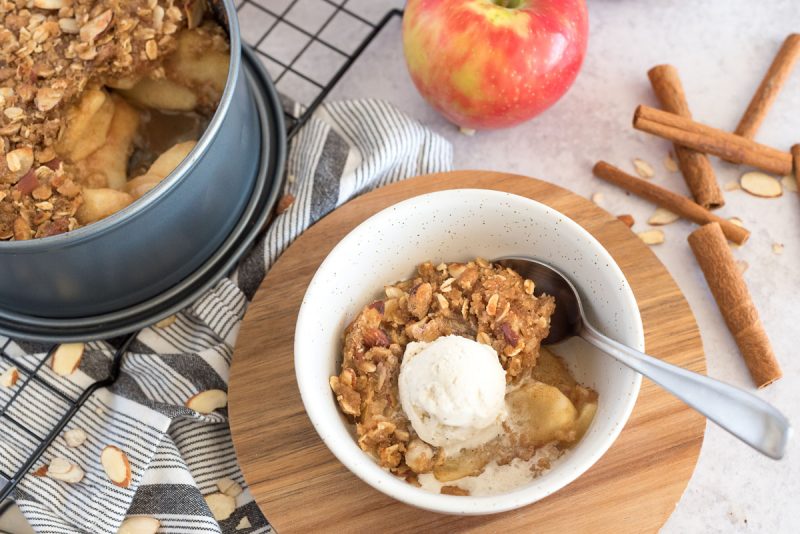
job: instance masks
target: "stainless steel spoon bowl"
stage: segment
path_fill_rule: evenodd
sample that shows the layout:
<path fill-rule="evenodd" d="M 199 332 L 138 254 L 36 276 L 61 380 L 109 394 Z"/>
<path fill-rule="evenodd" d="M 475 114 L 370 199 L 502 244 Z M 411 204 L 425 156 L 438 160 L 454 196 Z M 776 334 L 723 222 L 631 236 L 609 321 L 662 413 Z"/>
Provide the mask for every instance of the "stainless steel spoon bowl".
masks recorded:
<path fill-rule="evenodd" d="M 551 319 L 550 332 L 542 344 L 548 345 L 557 343 L 573 336 L 577 336 L 632 369 L 645 376 L 736 437 L 770 458 L 777 459 L 783 458 L 792 429 L 787 418 L 775 408 L 755 395 L 727 384 L 667 363 L 633 349 L 609 338 L 599 332 L 587 321 L 578 292 L 568 278 L 551 266 L 531 258 L 512 257 L 496 260 L 499 264 L 512 269 L 525 278 L 533 280 L 535 284 L 535 295 L 548 294 L 556 298 L 556 309 Z"/>

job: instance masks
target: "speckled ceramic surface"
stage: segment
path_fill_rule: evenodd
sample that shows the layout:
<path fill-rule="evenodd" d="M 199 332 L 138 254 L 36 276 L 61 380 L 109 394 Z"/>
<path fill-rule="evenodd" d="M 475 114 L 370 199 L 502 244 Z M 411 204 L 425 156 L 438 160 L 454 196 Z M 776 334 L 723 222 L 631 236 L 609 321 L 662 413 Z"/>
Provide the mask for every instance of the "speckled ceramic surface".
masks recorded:
<path fill-rule="evenodd" d="M 576 339 L 553 349 L 565 358 L 578 380 L 595 388 L 600 394 L 598 413 L 586 437 L 550 471 L 523 488 L 497 497 L 456 497 L 426 493 L 385 472 L 358 448 L 351 434 L 351 427 L 339 412 L 328 385 L 328 377 L 336 373 L 340 359 L 342 330 L 363 306 L 381 294 L 384 285 L 413 275 L 415 265 L 424 261 L 465 261 L 479 256 L 489 259 L 512 255 L 533 257 L 551 264 L 568 274 L 581 292 L 591 319 L 605 334 L 640 350 L 644 349 L 642 325 L 634 296 L 622 273 L 605 249 L 586 231 L 559 212 L 529 199 L 507 193 L 474 189 L 461 189 L 419 196 L 397 204 L 376 214 L 348 234 L 321 264 L 305 295 L 296 326 L 295 361 L 298 383 L 307 413 L 321 437 L 340 461 L 363 480 L 382 492 L 418 507 L 455 514 L 482 514 L 512 509 L 534 502 L 565 486 L 589 468 L 611 446 L 631 412 L 641 381 L 639 376 Z"/>

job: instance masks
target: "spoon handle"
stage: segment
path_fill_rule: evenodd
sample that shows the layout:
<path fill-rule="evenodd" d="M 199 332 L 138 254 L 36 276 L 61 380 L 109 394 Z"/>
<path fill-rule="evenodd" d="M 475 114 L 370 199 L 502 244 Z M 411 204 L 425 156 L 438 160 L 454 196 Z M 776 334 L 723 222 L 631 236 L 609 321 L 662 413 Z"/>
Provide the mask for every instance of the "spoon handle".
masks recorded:
<path fill-rule="evenodd" d="M 620 362 L 650 379 L 739 439 L 764 454 L 774 459 L 783 458 L 792 429 L 787 418 L 775 408 L 755 395 L 725 383 L 665 362 L 647 355 L 606 337 L 585 322 L 579 336 L 587 342 L 613 357 Z"/>

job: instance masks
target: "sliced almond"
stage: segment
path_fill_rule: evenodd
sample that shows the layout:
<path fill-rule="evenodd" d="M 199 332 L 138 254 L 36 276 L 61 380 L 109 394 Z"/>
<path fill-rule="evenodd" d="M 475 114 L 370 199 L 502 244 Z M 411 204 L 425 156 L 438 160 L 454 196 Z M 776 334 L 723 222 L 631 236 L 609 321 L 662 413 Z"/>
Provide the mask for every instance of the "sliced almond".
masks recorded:
<path fill-rule="evenodd" d="M 0 376 L 0 386 L 7 388 L 12 388 L 17 382 L 19 378 L 19 370 L 15 367 L 10 367 L 3 372 Z"/>
<path fill-rule="evenodd" d="M 784 245 L 781 243 L 773 243 L 772 246 L 772 252 L 779 255 L 783 253 L 784 249 Z"/>
<path fill-rule="evenodd" d="M 764 198 L 772 198 L 782 196 L 782 189 L 781 184 L 775 177 L 760 172 L 754 171 L 743 174 L 740 178 L 740 185 L 743 190 L 752 195 Z"/>
<path fill-rule="evenodd" d="M 232 515 L 236 508 L 235 499 L 231 496 L 220 493 L 214 493 L 203 497 L 212 513 L 213 517 L 218 521 L 223 521 L 227 519 Z"/>
<path fill-rule="evenodd" d="M 38 477 L 44 477 L 47 475 L 47 471 L 49 466 L 45 464 L 36 469 L 35 471 L 31 472 L 32 475 Z"/>
<path fill-rule="evenodd" d="M 109 445 L 105 447 L 101 453 L 101 463 L 106 474 L 114 485 L 125 488 L 129 486 L 131 479 L 131 468 L 127 457 L 124 452 L 117 447 Z"/>
<path fill-rule="evenodd" d="M 295 197 L 291 194 L 287 194 L 282 196 L 279 200 L 277 205 L 275 209 L 277 215 L 279 215 L 287 211 L 295 201 Z"/>
<path fill-rule="evenodd" d="M 670 154 L 664 158 L 663 163 L 664 167 L 668 172 L 673 173 L 678 172 L 679 169 L 677 164 Z"/>
<path fill-rule="evenodd" d="M 60 376 L 70 376 L 78 367 L 82 358 L 84 350 L 84 343 L 66 343 L 60 345 L 54 352 L 51 363 L 51 367 L 54 373 Z"/>
<path fill-rule="evenodd" d="M 171 315 L 159 321 L 155 324 L 155 327 L 160 328 L 165 328 L 173 324 L 176 320 L 176 315 Z"/>
<path fill-rule="evenodd" d="M 649 179 L 654 177 L 655 172 L 652 166 L 647 162 L 641 159 L 637 158 L 633 160 L 633 164 L 634 168 L 638 175 L 642 178 Z"/>
<path fill-rule="evenodd" d="M 113 19 L 113 11 L 109 9 L 89 21 L 80 28 L 80 39 L 84 42 L 92 42 L 104 32 L 108 29 Z"/>
<path fill-rule="evenodd" d="M 632 228 L 635 223 L 635 221 L 632 215 L 628 214 L 623 214 L 616 217 L 625 224 L 628 228 Z"/>
<path fill-rule="evenodd" d="M 741 189 L 741 186 L 738 181 L 730 181 L 726 183 L 725 183 L 723 187 L 724 190 L 729 192 L 739 190 Z"/>
<path fill-rule="evenodd" d="M 798 192 L 798 184 L 796 179 L 792 176 L 786 176 L 782 177 L 781 182 L 782 186 L 785 191 L 792 192 Z"/>
<path fill-rule="evenodd" d="M 242 530 L 252 528 L 252 525 L 249 520 L 248 517 L 244 516 L 235 527 L 236 530 Z"/>
<path fill-rule="evenodd" d="M 68 464 L 67 470 L 63 472 L 59 471 L 53 471 L 53 463 L 51 463 L 45 475 L 49 478 L 72 484 L 80 483 L 86 474 L 79 466 L 72 464 Z M 55 459 L 59 461 L 63 459 Z"/>
<path fill-rule="evenodd" d="M 65 459 L 60 457 L 56 457 L 49 464 L 47 472 L 48 476 L 55 474 L 65 474 L 71 469 L 72 465 L 69 461 Z"/>
<path fill-rule="evenodd" d="M 217 480 L 216 485 L 221 493 L 235 498 L 240 495 L 243 491 L 242 487 L 235 481 L 231 479 L 225 478 Z"/>
<path fill-rule="evenodd" d="M 664 242 L 665 238 L 663 231 L 656 229 L 637 233 L 637 235 L 645 244 L 650 245 L 656 245 L 660 244 Z"/>
<path fill-rule="evenodd" d="M 78 428 L 74 428 L 67 431 L 64 435 L 64 439 L 66 443 L 69 447 L 75 448 L 80 446 L 86 441 L 87 437 L 86 433 L 82 429 Z"/>
<path fill-rule="evenodd" d="M 679 215 L 672 212 L 662 207 L 658 207 L 650 217 L 648 220 L 648 224 L 655 226 L 658 226 L 670 224 L 676 221 L 680 218 Z"/>
<path fill-rule="evenodd" d="M 224 408 L 227 404 L 227 392 L 217 389 L 212 389 L 201 392 L 195 395 L 186 401 L 186 407 L 202 414 L 209 414 L 220 408 Z"/>
<path fill-rule="evenodd" d="M 130 516 L 123 521 L 117 533 L 118 534 L 155 534 L 160 526 L 160 522 L 156 518 L 145 516 Z"/>

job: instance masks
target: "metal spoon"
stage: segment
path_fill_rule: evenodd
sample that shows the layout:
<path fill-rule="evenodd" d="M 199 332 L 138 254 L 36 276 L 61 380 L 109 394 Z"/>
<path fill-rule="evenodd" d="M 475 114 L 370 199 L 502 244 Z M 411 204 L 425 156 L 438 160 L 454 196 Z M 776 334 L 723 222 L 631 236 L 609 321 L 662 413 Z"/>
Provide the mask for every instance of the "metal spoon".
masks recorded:
<path fill-rule="evenodd" d="M 498 263 L 535 282 L 535 295 L 548 294 L 556 298 L 556 310 L 551 319 L 549 336 L 543 341 L 544 345 L 554 344 L 573 336 L 579 336 L 587 342 L 630 368 L 647 377 L 720 426 L 736 437 L 770 458 L 779 459 L 784 456 L 788 440 L 792 431 L 788 419 L 774 407 L 752 394 L 727 384 L 667 363 L 626 346 L 603 335 L 587 322 L 578 292 L 569 280 L 560 272 L 547 264 L 528 258 L 502 258 Z"/>

